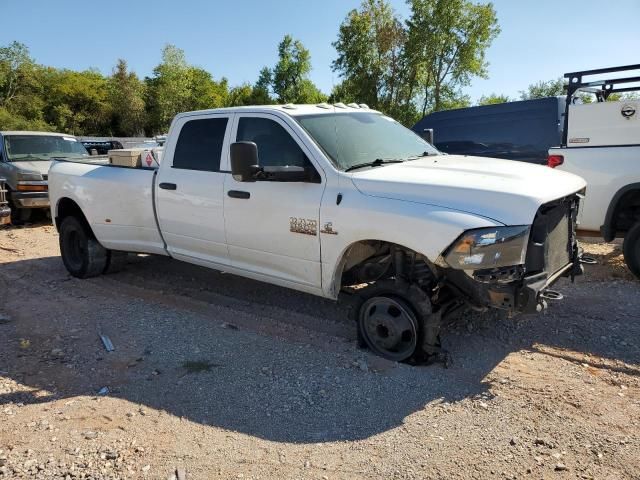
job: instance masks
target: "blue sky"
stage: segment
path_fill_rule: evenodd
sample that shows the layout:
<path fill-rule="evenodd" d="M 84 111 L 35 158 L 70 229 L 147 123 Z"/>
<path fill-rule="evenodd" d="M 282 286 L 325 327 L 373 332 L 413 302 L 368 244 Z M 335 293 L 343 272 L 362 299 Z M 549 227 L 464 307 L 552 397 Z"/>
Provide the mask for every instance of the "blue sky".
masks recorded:
<path fill-rule="evenodd" d="M 277 56 L 276 47 L 283 36 L 288 33 L 301 40 L 311 52 L 313 67 L 311 78 L 326 93 L 339 80 L 329 67 L 336 54 L 331 44 L 336 38 L 338 27 L 348 11 L 359 4 L 360 0 L 180 0 L 135 1 L 131 0 L 0 0 L 0 46 L 15 40 L 26 43 L 37 62 L 58 67 L 77 69 L 96 68 L 108 74 L 118 58 L 123 57 L 140 76 L 148 75 L 159 61 L 162 46 L 169 42 L 185 50 L 189 62 L 207 69 L 217 78 L 225 75 L 232 84 L 255 81 L 262 66 L 274 64 Z M 640 0 L 615 0 L 604 3 L 600 0 L 495 0 L 494 4 L 502 31 L 488 52 L 489 80 L 475 79 L 466 92 L 474 99 L 493 92 L 516 96 L 532 82 L 560 77 L 566 71 L 639 63 L 640 41 Z M 391 0 L 396 11 L 406 18 L 409 11 L 404 0 Z"/>

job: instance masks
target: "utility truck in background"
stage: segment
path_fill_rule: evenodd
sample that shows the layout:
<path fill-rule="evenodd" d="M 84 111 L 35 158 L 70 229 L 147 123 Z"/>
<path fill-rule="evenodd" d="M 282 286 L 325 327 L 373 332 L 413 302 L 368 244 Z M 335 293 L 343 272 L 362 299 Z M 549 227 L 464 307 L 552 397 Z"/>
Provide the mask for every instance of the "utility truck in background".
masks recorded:
<path fill-rule="evenodd" d="M 579 218 L 579 228 L 586 233 L 601 236 L 607 241 L 624 236 L 623 250 L 626 263 L 631 271 L 640 279 L 640 95 L 624 97 L 617 101 L 611 101 L 611 95 L 627 95 L 632 92 L 640 92 L 640 64 L 627 66 L 567 73 L 568 86 L 562 146 L 549 149 L 548 166 L 578 175 L 585 179 L 588 185 Z M 595 95 L 597 101 L 593 103 L 583 103 L 580 97 L 586 94 Z"/>
<path fill-rule="evenodd" d="M 156 254 L 333 299 L 345 299 L 357 323 L 359 342 L 385 358 L 401 361 L 443 358 L 438 332 L 443 318 L 462 308 L 532 313 L 545 309 L 547 300 L 562 298 L 551 286 L 561 277 L 572 277 L 583 272 L 575 230 L 579 204 L 586 185 L 581 177 L 542 166 L 509 161 L 441 154 L 430 144 L 394 120 L 361 104 L 325 104 L 243 107 L 182 113 L 173 120 L 159 165 L 132 168 L 57 160 L 49 171 L 51 211 L 59 232 L 62 261 L 72 276 L 86 278 L 122 269 L 128 252 Z"/>

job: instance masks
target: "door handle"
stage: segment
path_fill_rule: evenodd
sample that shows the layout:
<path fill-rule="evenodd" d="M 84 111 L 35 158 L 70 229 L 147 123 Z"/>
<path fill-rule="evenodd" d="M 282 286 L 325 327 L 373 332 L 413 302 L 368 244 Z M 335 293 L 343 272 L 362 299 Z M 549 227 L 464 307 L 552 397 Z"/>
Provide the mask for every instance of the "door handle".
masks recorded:
<path fill-rule="evenodd" d="M 242 199 L 249 199 L 250 197 L 250 192 L 234 190 L 230 190 L 227 192 L 229 197 L 233 198 Z"/>
<path fill-rule="evenodd" d="M 159 188 L 167 190 L 175 190 L 177 189 L 177 185 L 174 183 L 166 183 L 164 182 L 159 184 Z"/>

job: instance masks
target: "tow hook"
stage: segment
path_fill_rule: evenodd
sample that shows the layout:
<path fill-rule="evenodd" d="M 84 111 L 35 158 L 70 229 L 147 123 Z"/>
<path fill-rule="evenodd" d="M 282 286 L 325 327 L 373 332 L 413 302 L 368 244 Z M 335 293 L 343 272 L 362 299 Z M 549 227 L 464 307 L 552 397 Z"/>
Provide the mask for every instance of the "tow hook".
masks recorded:
<path fill-rule="evenodd" d="M 548 289 L 543 291 L 539 294 L 540 298 L 547 300 L 556 301 L 564 299 L 564 295 L 557 291 Z"/>
<path fill-rule="evenodd" d="M 591 257 L 586 256 L 582 256 L 579 258 L 579 262 L 582 264 L 591 265 L 595 265 L 598 263 L 597 260 Z"/>

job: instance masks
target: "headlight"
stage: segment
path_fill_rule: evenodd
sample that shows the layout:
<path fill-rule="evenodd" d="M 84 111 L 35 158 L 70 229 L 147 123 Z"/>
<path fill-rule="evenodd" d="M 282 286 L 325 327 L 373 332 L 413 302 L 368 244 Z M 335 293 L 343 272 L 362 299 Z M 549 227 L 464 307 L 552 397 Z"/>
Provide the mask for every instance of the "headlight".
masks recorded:
<path fill-rule="evenodd" d="M 527 244 L 529 236 L 530 226 L 510 226 L 508 227 L 495 227 L 478 229 L 466 231 L 449 249 L 444 258 L 447 264 L 453 268 L 465 270 L 477 270 L 504 267 L 524 264 Z"/>
<path fill-rule="evenodd" d="M 40 173 L 34 172 L 22 172 L 18 171 L 16 176 L 18 180 L 27 181 L 42 181 L 43 179 L 42 175 Z"/>

